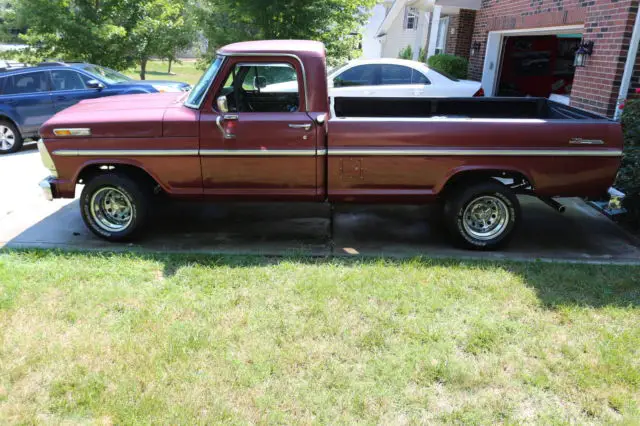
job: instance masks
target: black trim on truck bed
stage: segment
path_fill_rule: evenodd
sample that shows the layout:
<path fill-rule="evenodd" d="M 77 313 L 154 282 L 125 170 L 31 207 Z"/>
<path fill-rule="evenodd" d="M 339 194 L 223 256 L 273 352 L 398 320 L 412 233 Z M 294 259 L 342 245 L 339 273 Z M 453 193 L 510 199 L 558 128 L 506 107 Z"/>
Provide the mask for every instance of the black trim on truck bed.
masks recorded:
<path fill-rule="evenodd" d="M 583 110 L 551 101 L 545 98 L 509 98 L 499 97 L 477 98 L 363 98 L 335 97 L 333 100 L 336 117 L 357 117 L 424 118 L 438 117 L 455 118 L 517 119 L 586 120 L 609 120 L 608 118 Z"/>

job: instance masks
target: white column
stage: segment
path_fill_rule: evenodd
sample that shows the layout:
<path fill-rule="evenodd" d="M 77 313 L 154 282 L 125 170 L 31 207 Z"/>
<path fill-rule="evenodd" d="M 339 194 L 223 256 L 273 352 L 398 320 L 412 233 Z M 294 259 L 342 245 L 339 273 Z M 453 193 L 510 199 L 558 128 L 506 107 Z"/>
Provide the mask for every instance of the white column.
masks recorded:
<path fill-rule="evenodd" d="M 437 44 L 437 40 L 439 29 L 440 18 L 442 6 L 434 6 L 433 13 L 432 11 L 431 28 L 429 38 L 427 54 L 427 59 L 435 54 Z"/>
<path fill-rule="evenodd" d="M 428 30 L 430 14 L 427 12 L 419 15 L 418 27 L 415 39 L 412 48 L 412 60 L 416 61 L 419 60 L 419 53 L 421 48 L 425 46 L 425 39 L 424 41 L 425 34 Z"/>

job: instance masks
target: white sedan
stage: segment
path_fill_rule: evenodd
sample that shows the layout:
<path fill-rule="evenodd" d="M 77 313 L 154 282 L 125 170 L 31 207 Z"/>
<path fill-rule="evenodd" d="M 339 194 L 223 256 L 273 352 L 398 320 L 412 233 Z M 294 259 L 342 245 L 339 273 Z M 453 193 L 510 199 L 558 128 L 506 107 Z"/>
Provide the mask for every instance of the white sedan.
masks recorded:
<path fill-rule="evenodd" d="M 371 60 L 355 60 L 329 71 L 328 84 L 330 96 L 357 97 L 463 97 L 484 96 L 480 82 L 465 80 L 460 80 L 446 76 L 429 68 L 426 64 L 415 61 L 397 59 L 384 58 Z M 268 92 L 293 92 L 297 90 L 297 83 L 293 81 L 268 85 L 260 90 Z"/>

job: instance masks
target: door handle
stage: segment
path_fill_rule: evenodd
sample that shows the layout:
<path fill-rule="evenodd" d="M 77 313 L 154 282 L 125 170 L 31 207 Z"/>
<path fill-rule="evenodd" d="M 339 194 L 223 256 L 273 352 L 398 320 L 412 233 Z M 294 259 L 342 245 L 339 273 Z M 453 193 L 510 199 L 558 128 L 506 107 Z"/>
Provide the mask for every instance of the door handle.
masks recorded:
<path fill-rule="evenodd" d="M 311 130 L 312 124 L 308 123 L 306 124 L 288 124 L 289 128 L 300 129 L 304 129 L 307 131 Z"/>

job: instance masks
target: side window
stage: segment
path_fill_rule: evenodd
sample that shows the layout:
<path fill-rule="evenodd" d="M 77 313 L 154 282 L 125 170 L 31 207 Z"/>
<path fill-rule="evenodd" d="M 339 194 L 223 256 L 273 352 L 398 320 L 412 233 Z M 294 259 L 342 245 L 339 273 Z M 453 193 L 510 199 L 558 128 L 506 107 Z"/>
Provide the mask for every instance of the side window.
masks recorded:
<path fill-rule="evenodd" d="M 49 90 L 46 72 L 40 71 L 42 72 L 33 72 L 5 77 L 6 79 L 3 90 L 3 95 L 18 94 L 22 94 L 42 92 L 46 92 Z"/>
<path fill-rule="evenodd" d="M 412 84 L 418 84 L 427 85 L 431 84 L 430 81 L 425 75 L 418 71 L 414 69 L 413 71 L 412 69 L 412 76 L 411 80 Z"/>
<path fill-rule="evenodd" d="M 339 75 L 334 80 L 334 87 L 370 86 L 376 85 L 376 73 L 378 66 L 374 65 L 359 65 L 361 66 L 356 66 L 345 71 Z"/>
<path fill-rule="evenodd" d="M 89 78 L 75 71 L 67 70 L 55 70 L 51 72 L 53 91 L 74 90 L 83 90 L 87 88 L 87 82 Z"/>
<path fill-rule="evenodd" d="M 300 98 L 297 71 L 289 63 L 265 63 L 245 64 L 241 63 L 236 65 L 227 77 L 223 86 L 218 96 L 226 96 L 229 111 L 234 112 L 295 112 L 299 110 Z"/>
<path fill-rule="evenodd" d="M 383 64 L 381 74 L 381 85 L 406 85 L 411 84 L 412 80 L 412 74 L 413 70 L 408 67 L 399 65 Z"/>

